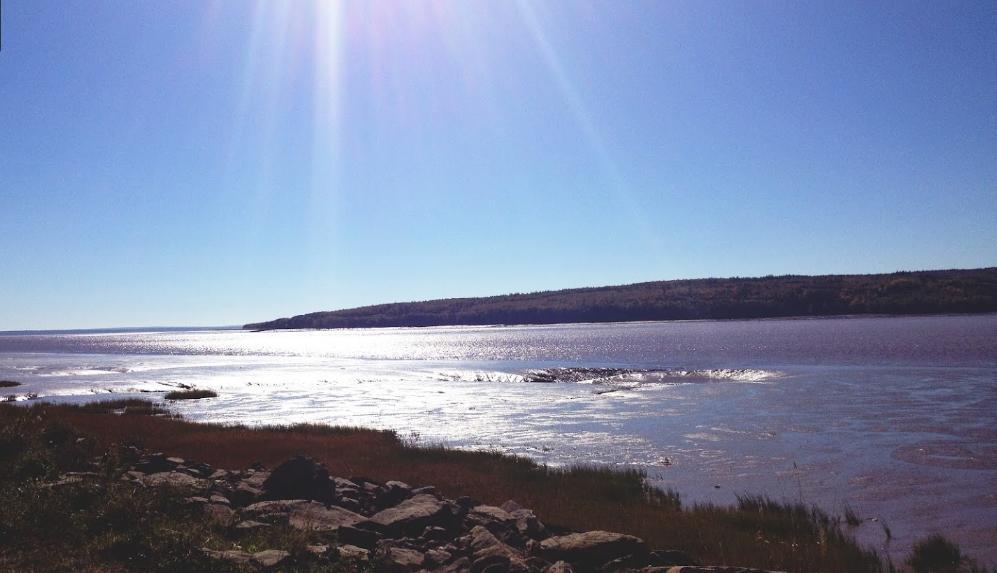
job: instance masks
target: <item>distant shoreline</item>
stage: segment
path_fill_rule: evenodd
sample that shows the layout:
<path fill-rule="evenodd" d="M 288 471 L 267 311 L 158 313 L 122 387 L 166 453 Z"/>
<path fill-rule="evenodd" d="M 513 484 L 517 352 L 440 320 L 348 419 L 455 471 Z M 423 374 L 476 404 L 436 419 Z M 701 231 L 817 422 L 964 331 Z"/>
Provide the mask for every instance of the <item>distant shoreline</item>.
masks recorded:
<path fill-rule="evenodd" d="M 353 328 L 581 324 L 707 320 L 731 320 L 820 318 L 851 316 L 892 316 L 984 314 L 997 312 L 997 267 L 979 269 L 902 272 L 887 274 L 807 276 L 792 275 L 752 278 L 692 279 L 469 298 L 460 298 L 386 304 L 307 314 L 244 325 L 243 329 L 254 331 Z"/>

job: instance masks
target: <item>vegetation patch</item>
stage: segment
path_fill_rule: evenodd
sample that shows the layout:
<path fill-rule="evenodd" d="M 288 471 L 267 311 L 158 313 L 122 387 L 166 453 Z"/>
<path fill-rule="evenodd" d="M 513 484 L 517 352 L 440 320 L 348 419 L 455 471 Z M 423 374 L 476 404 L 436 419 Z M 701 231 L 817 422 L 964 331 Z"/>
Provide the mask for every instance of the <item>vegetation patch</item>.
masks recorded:
<path fill-rule="evenodd" d="M 511 499 L 533 509 L 547 526 L 583 531 L 598 529 L 633 534 L 652 546 L 683 551 L 703 563 L 721 563 L 792 572 L 890 572 L 898 570 L 871 549 L 860 546 L 846 530 L 846 519 L 803 504 L 781 502 L 761 496 L 742 496 L 736 506 L 684 505 L 677 493 L 648 486 L 642 471 L 591 467 L 552 468 L 524 459 L 491 452 L 471 452 L 416 446 L 387 431 L 313 425 L 253 427 L 190 423 L 151 403 L 131 400 L 72 406 L 39 404 L 28 407 L 0 406 L 0 540 L 17 540 L 10 546 L 0 542 L 0 571 L 105 571 L 235 571 L 219 561 L 205 562 L 199 548 L 234 549 L 229 531 L 194 518 L 177 499 L 132 486 L 115 475 L 131 446 L 226 468 L 247 468 L 258 462 L 272 468 L 299 454 L 323 463 L 332 476 L 367 476 L 382 483 L 395 479 L 414 485 L 432 485 L 450 499 L 466 496 L 497 506 Z M 913 571 L 982 572 L 945 542 L 920 546 L 906 562 Z M 241 545 L 244 550 L 274 548 L 291 552 L 286 571 L 320 571 L 300 549 L 310 541 L 291 531 L 258 532 L 277 537 Z M 88 471 L 107 477 L 107 482 L 42 487 L 70 471 Z M 105 460 L 95 469 L 93 459 Z"/>
<path fill-rule="evenodd" d="M 186 389 L 184 390 L 172 391 L 167 393 L 164 397 L 168 400 L 190 400 L 216 397 L 219 395 L 215 392 L 210 390 L 196 389 Z"/>
<path fill-rule="evenodd" d="M 15 381 L 5 380 L 0 380 L 0 388 L 5 388 L 16 387 L 21 385 L 21 383 Z"/>

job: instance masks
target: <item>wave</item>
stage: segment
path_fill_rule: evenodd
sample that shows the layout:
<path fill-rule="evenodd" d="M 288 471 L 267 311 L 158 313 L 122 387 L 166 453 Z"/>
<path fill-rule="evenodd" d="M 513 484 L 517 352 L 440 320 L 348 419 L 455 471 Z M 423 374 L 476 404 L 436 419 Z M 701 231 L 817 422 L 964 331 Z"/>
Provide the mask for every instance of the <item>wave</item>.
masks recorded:
<path fill-rule="evenodd" d="M 741 382 L 762 382 L 779 376 L 781 373 L 776 371 L 746 368 L 684 369 L 680 368 L 668 369 L 595 368 L 577 367 L 564 367 L 528 370 L 524 375 L 522 381 L 534 383 L 630 384 L 634 385 L 647 384 L 673 384 L 718 381 Z"/>

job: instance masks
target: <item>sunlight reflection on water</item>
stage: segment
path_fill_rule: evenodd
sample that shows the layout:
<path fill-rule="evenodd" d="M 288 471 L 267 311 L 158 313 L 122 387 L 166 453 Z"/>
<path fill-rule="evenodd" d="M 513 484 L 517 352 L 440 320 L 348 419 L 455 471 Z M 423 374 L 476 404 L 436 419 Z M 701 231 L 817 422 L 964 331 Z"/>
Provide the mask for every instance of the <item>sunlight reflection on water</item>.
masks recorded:
<path fill-rule="evenodd" d="M 0 336 L 0 377 L 24 382 L 18 393 L 70 400 L 133 393 L 155 396 L 182 383 L 217 390 L 219 398 L 175 405 L 176 410 L 193 419 L 252 424 L 319 422 L 396 429 L 403 437 L 473 449 L 492 449 L 528 456 L 548 464 L 595 463 L 643 466 L 655 483 L 679 489 L 687 500 L 733 501 L 735 492 L 760 492 L 818 503 L 834 511 L 848 504 L 865 517 L 887 520 L 896 537 L 893 547 L 899 553 L 912 538 L 937 529 L 951 533 L 967 550 L 985 560 L 997 560 L 986 540 L 997 535 L 997 425 L 997 315 L 965 317 L 870 318 L 580 325 L 527 327 L 476 327 L 256 333 L 233 331 Z M 858 531 L 869 542 L 882 543 L 878 524 Z"/>

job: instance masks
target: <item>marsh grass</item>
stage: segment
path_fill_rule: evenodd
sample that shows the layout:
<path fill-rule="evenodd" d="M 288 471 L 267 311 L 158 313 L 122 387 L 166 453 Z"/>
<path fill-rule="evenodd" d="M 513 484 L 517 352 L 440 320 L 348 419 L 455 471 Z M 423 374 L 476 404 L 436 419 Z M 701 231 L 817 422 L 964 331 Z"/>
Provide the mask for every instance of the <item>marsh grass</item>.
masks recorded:
<path fill-rule="evenodd" d="M 131 401 L 96 405 L 11 407 L 0 405 L 0 421 L 12 410 L 59 422 L 93 437 L 90 442 L 97 451 L 110 451 L 121 445 L 133 445 L 231 469 L 248 467 L 257 462 L 273 467 L 294 455 L 308 455 L 324 463 L 333 476 L 367 476 L 378 481 L 399 480 L 415 485 L 434 485 L 447 497 L 469 496 L 482 502 L 497 505 L 511 499 L 534 510 L 545 524 L 579 530 L 599 529 L 631 533 L 644 539 L 654 548 L 683 550 L 705 564 L 748 566 L 795 572 L 886 572 L 896 570 L 873 550 L 859 546 L 840 525 L 848 520 L 800 503 L 789 503 L 762 496 L 741 495 L 734 507 L 708 504 L 684 505 L 676 492 L 650 487 L 642 470 L 583 466 L 554 468 L 495 452 L 458 451 L 438 445 L 422 446 L 401 439 L 394 432 L 318 425 L 251 427 L 193 423 L 164 414 L 163 409 L 148 403 L 144 407 Z M 154 415 L 120 415 L 121 411 L 142 412 Z M 5 447 L 0 433 L 0 455 Z"/>
<path fill-rule="evenodd" d="M 196 389 L 183 389 L 166 393 L 164 397 L 167 400 L 188 400 L 209 398 L 213 398 L 219 395 L 215 392 L 210 390 Z"/>
<path fill-rule="evenodd" d="M 21 383 L 15 381 L 7 380 L 0 380 L 0 388 L 7 388 L 16 387 L 21 385 Z"/>

